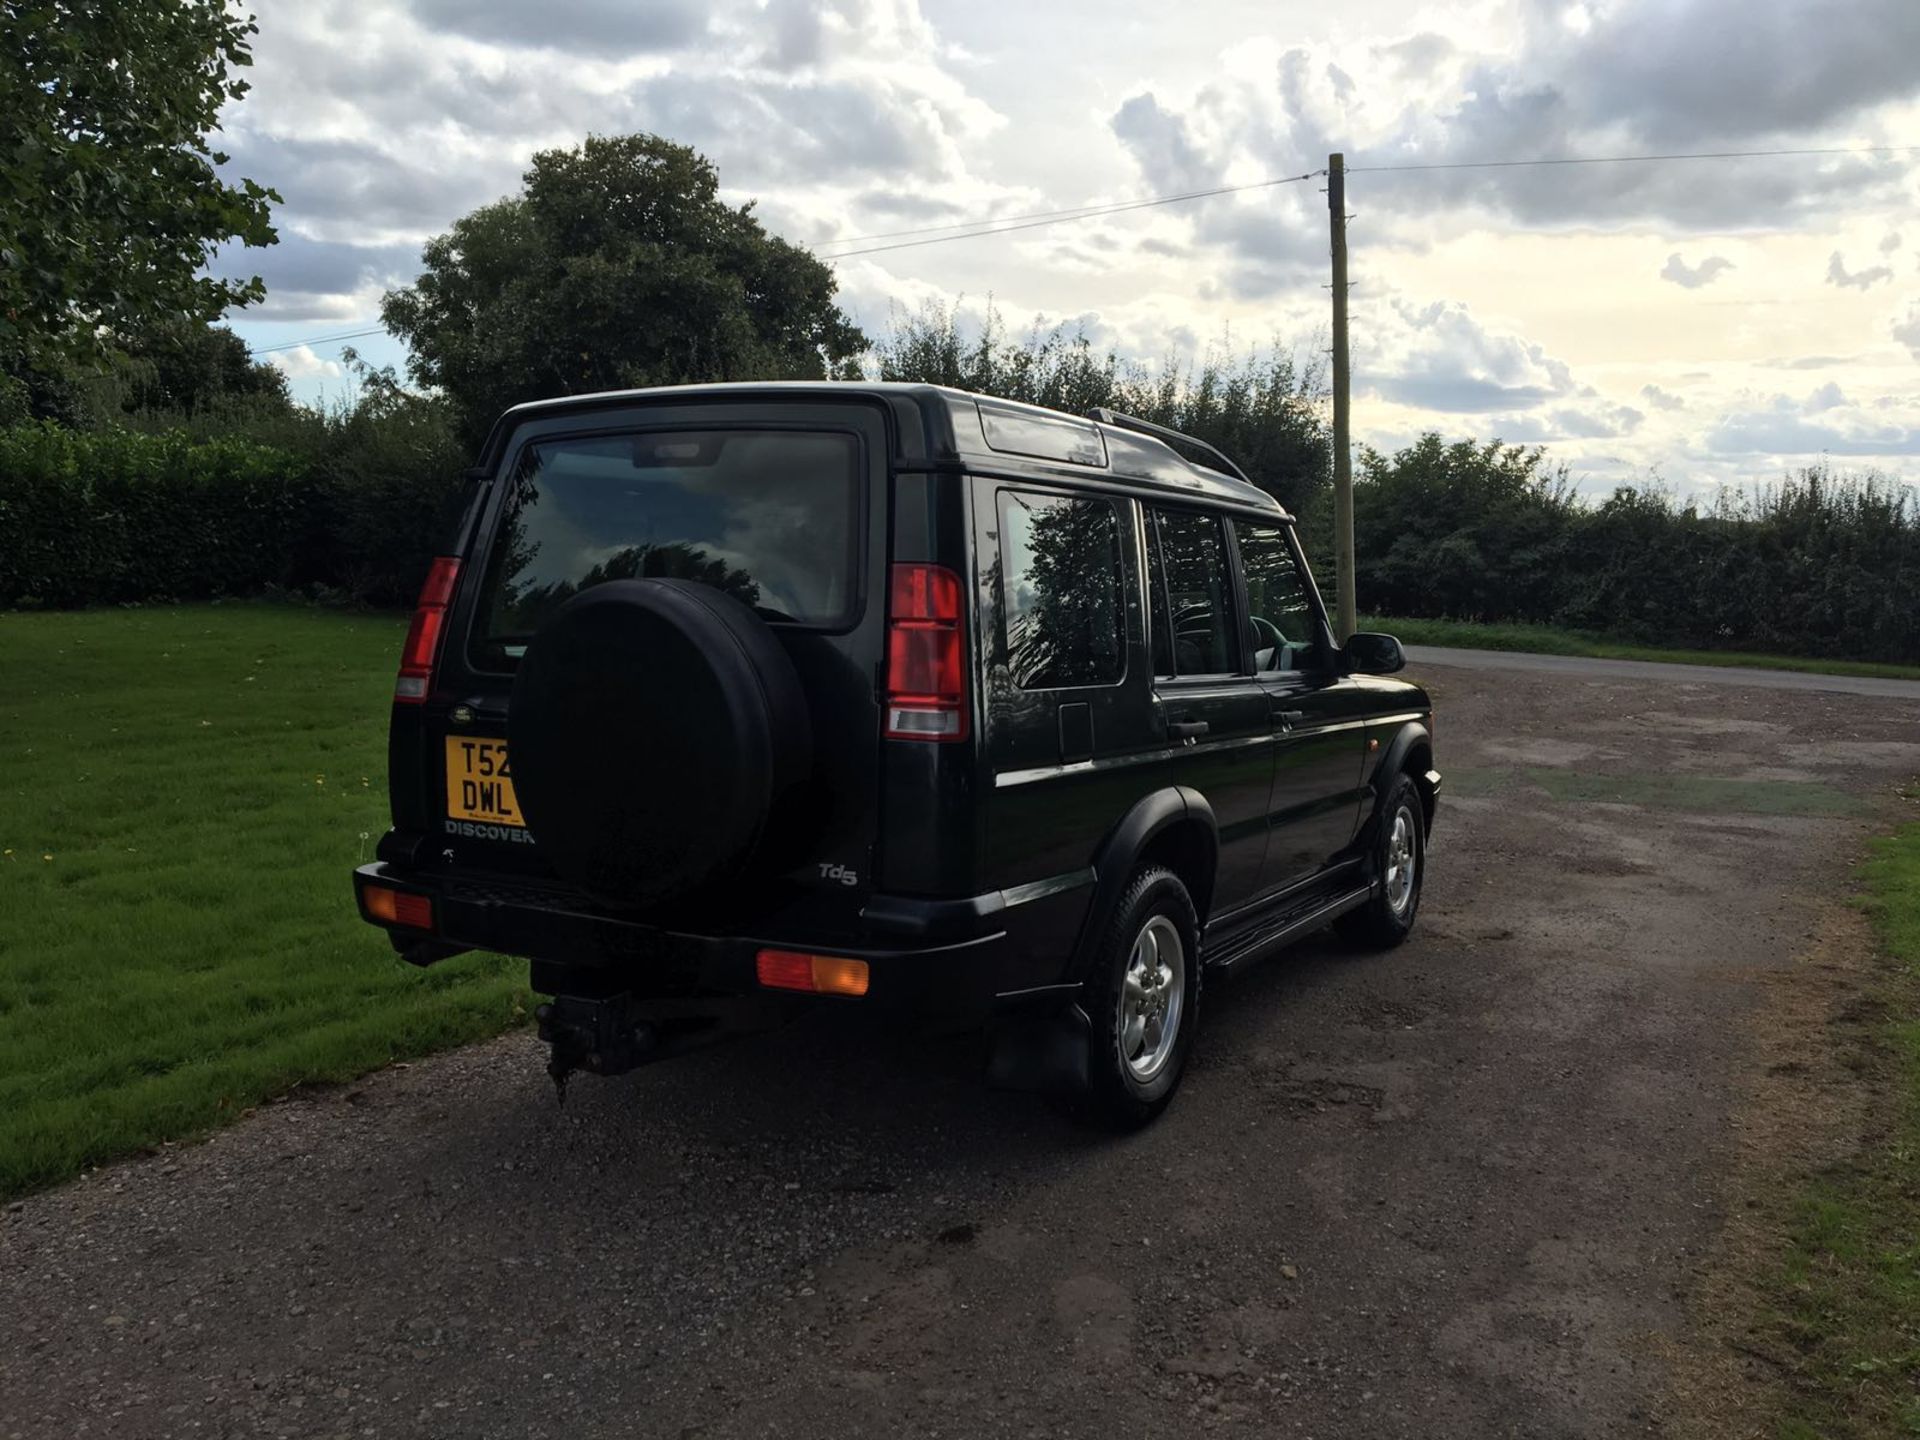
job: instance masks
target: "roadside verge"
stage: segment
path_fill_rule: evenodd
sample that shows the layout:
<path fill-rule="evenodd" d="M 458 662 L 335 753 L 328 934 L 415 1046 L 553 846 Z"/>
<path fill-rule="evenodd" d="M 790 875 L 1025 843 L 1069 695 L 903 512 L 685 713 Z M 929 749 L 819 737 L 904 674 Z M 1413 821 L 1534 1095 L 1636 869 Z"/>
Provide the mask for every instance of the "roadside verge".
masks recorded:
<path fill-rule="evenodd" d="M 1674 1356 L 1674 1433 L 1705 1436 L 1772 1435 L 1784 1440 L 1854 1440 L 1920 1433 L 1920 819 L 1912 819 L 1873 843 L 1859 870 L 1864 892 L 1857 906 L 1831 905 L 1808 952 L 1773 982 L 1753 1018 L 1755 1074 L 1734 1125 L 1734 1164 L 1722 1234 L 1690 1293 L 1694 1332 Z M 1920 790 L 1908 791 L 1909 815 L 1920 810 Z"/>

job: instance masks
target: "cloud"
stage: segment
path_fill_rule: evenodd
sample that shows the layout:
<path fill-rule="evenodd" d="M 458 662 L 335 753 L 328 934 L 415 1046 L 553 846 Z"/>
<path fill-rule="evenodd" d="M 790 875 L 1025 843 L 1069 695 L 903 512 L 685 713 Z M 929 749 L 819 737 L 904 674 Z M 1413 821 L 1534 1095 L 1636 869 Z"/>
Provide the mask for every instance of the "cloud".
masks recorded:
<path fill-rule="evenodd" d="M 1896 320 L 1892 327 L 1891 332 L 1894 339 L 1907 346 L 1916 360 L 1920 362 L 1920 301 L 1909 307 L 1903 319 Z"/>
<path fill-rule="evenodd" d="M 1710 284 L 1723 272 L 1735 268 L 1732 261 L 1718 255 L 1711 255 L 1695 265 L 1688 265 L 1676 251 L 1670 255 L 1660 273 L 1660 278 L 1688 289 L 1700 288 Z"/>
<path fill-rule="evenodd" d="M 473 209 L 516 191 L 533 152 L 577 145 L 586 135 L 650 131 L 694 146 L 715 162 L 730 199 L 755 199 L 791 238 L 809 240 L 1021 206 L 1032 208 L 1042 197 L 979 179 L 969 168 L 968 149 L 1004 122 L 971 88 L 914 0 L 612 0 L 530 6 L 518 0 L 305 0 L 274 8 L 256 41 L 255 89 L 222 119 L 228 171 L 274 185 L 286 199 L 276 216 L 283 232 L 322 245 L 406 251 L 404 266 L 381 254 L 344 256 L 326 278 L 286 274 L 287 263 L 221 256 L 221 264 L 267 278 L 274 317 L 326 319 L 368 314 L 369 299 L 385 284 L 416 272 L 419 245 Z"/>
<path fill-rule="evenodd" d="M 1685 399 L 1657 385 L 1649 383 L 1643 386 L 1640 393 L 1645 400 L 1656 409 L 1669 412 L 1684 409 L 1687 405 Z"/>
<path fill-rule="evenodd" d="M 1891 254 L 1900 249 L 1902 242 L 1902 236 L 1897 232 L 1889 232 L 1881 241 L 1878 247 L 1881 254 Z"/>
<path fill-rule="evenodd" d="M 1882 281 L 1891 281 L 1893 274 L 1891 268 L 1885 265 L 1878 265 L 1856 272 L 1849 272 L 1843 260 L 1842 253 L 1837 250 L 1831 254 L 1825 282 L 1837 286 L 1865 290 Z"/>
<path fill-rule="evenodd" d="M 550 48 L 600 56 L 669 51 L 687 47 L 705 32 L 708 7 L 693 0 L 568 0 L 563 4 L 539 4 L 521 0 L 413 0 L 409 8 L 425 29 L 479 40 L 535 48 Z"/>
<path fill-rule="evenodd" d="M 1361 389 L 1396 403 L 1436 411 L 1465 414 L 1528 410 L 1551 401 L 1576 398 L 1580 393 L 1567 366 L 1520 336 L 1488 330 L 1464 305 L 1443 301 L 1419 306 L 1396 296 L 1385 307 L 1371 307 L 1356 354 L 1355 372 Z"/>
<path fill-rule="evenodd" d="M 1655 219 L 1702 232 L 1828 221 L 1840 195 L 1850 208 L 1897 197 L 1913 160 L 1893 154 L 1490 169 L 1434 169 L 1479 162 L 1819 144 L 1830 127 L 1854 126 L 1835 146 L 1871 133 L 1880 108 L 1920 91 L 1920 6 L 1909 0 L 1851 0 L 1846 6 L 1811 6 L 1792 0 L 1615 0 L 1608 5 L 1522 0 L 1517 33 L 1503 48 L 1483 20 L 1455 19 L 1453 36 L 1428 31 L 1371 43 L 1243 46 L 1219 74 L 1184 99 L 1159 91 L 1134 95 L 1115 111 L 1112 127 L 1148 184 L 1198 176 L 1271 174 L 1342 149 L 1354 175 L 1349 194 L 1367 196 L 1376 228 L 1408 216 L 1408 229 L 1429 229 L 1435 209 L 1476 210 L 1548 228 L 1589 225 L 1619 228 Z"/>
<path fill-rule="evenodd" d="M 1723 416 L 1708 433 L 1705 442 L 1708 452 L 1725 455 L 1763 454 L 1805 456 L 1824 454 L 1848 457 L 1887 458 L 1920 456 L 1920 427 L 1912 425 L 1864 423 L 1864 417 L 1844 417 L 1832 423 L 1811 423 L 1800 415 L 1777 408 L 1737 411 Z"/>
<path fill-rule="evenodd" d="M 1644 413 L 1632 407 L 1602 400 L 1593 404 L 1560 407 L 1548 412 L 1547 421 L 1556 438 L 1586 439 L 1623 437 L 1636 431 L 1645 419 Z"/>
<path fill-rule="evenodd" d="M 363 318 L 371 314 L 373 298 L 388 287 L 408 283 L 419 271 L 420 249 L 412 244 L 364 245 L 318 240 L 283 227 L 278 244 L 252 249 L 233 244 L 221 247 L 209 268 L 213 274 L 239 276 L 259 274 L 268 289 L 265 301 L 244 311 L 251 318 L 278 320 L 342 321 Z"/>
<path fill-rule="evenodd" d="M 275 352 L 266 357 L 267 363 L 282 371 L 291 378 L 338 378 L 344 374 L 344 369 L 340 362 L 319 357 L 309 346 L 302 344 L 292 349 Z"/>
<path fill-rule="evenodd" d="M 1765 359 L 1754 363 L 1767 368 L 1797 370 L 1820 369 L 1852 364 L 1857 360 L 1856 356 L 1816 355 L 1796 357 Z"/>
<path fill-rule="evenodd" d="M 1184 118 L 1163 108 L 1150 91 L 1134 96 L 1121 105 L 1110 122 L 1114 135 L 1126 146 L 1148 187 L 1156 192 L 1172 192 L 1217 187 L 1221 182 L 1218 164 L 1197 145 Z"/>
<path fill-rule="evenodd" d="M 1847 405 L 1847 399 L 1836 382 L 1829 381 L 1815 390 L 1809 395 L 1802 408 L 1807 413 L 1818 413 Z"/>

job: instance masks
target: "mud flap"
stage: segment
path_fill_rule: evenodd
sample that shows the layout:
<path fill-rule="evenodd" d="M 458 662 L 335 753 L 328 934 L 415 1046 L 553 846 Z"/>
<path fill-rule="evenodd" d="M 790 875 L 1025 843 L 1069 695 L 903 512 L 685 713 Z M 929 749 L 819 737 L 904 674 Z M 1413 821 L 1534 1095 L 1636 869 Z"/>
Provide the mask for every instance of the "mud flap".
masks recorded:
<path fill-rule="evenodd" d="M 1090 1094 L 1089 1062 L 1091 1038 L 1091 1021 L 1077 1002 L 1055 1011 L 1014 1014 L 996 1018 L 988 1023 L 989 1058 L 987 1076 L 989 1085 L 1001 1089 L 1071 1096 Z"/>

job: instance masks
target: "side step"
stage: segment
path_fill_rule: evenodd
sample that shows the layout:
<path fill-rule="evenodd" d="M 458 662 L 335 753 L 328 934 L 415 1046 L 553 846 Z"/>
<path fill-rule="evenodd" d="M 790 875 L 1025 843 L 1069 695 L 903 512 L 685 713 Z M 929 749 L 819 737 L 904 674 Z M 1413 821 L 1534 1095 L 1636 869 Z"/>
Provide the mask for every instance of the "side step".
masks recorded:
<path fill-rule="evenodd" d="M 1218 945 L 1204 947 L 1203 960 L 1209 975 L 1228 977 L 1240 972 L 1273 950 L 1329 924 L 1339 917 L 1368 903 L 1373 895 L 1373 885 L 1369 883 L 1329 898 L 1323 896 L 1268 918 Z"/>

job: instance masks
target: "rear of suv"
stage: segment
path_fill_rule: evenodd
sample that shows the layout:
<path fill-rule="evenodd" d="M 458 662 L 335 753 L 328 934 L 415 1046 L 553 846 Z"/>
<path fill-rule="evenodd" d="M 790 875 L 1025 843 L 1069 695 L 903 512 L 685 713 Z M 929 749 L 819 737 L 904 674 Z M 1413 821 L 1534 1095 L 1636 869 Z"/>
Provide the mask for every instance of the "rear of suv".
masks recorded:
<path fill-rule="evenodd" d="M 355 878 L 361 912 L 417 965 L 480 947 L 529 958 L 553 1075 L 612 1073 L 827 1003 L 988 1027 L 1000 1082 L 1070 1091 L 1122 1124 L 1157 1115 L 1179 1083 L 1198 1020 L 1202 982 L 1331 922 L 1364 944 L 1396 944 L 1414 924 L 1437 793 L 1427 695 L 1386 675 L 1404 662 L 1390 636 L 1334 640 L 1288 515 L 1217 452 L 1186 437 L 1103 411 L 1084 419 L 925 385 L 774 384 L 690 387 L 571 398 L 515 407 L 493 429 L 409 631 L 395 691 L 389 748 L 393 826 Z"/>

